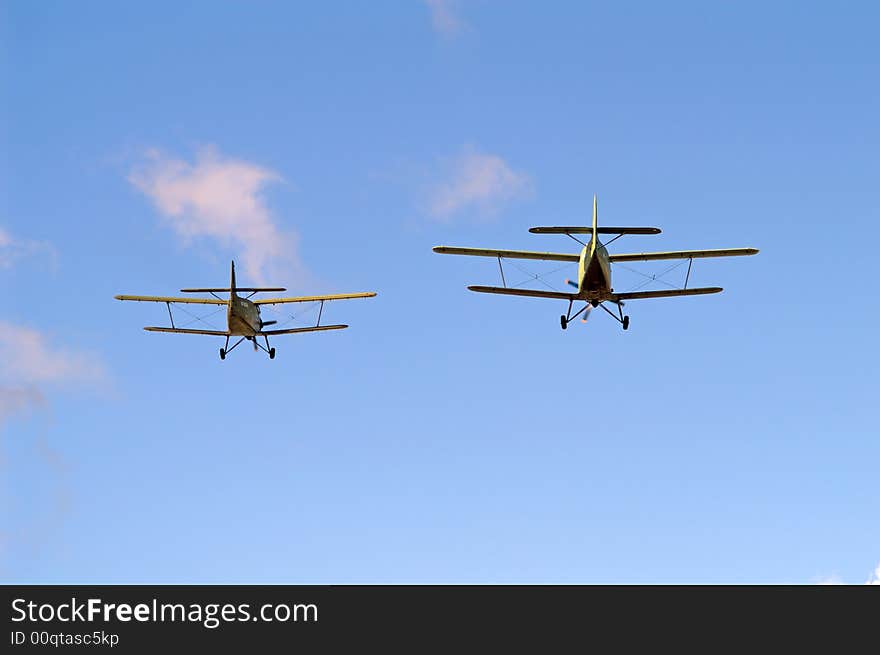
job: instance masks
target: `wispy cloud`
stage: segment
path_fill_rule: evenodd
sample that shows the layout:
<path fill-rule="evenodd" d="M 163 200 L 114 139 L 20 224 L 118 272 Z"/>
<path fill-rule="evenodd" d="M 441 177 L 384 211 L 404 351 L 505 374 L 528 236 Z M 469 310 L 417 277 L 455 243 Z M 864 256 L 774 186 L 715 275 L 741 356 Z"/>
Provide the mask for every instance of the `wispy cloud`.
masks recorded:
<path fill-rule="evenodd" d="M 7 231 L 0 226 L 0 269 L 6 269 L 10 268 L 21 259 L 31 256 L 38 255 L 47 255 L 54 264 L 56 253 L 52 245 L 47 242 L 24 239 L 14 237 Z"/>
<path fill-rule="evenodd" d="M 47 404 L 45 397 L 46 386 L 72 386 L 84 383 L 101 384 L 106 378 L 106 370 L 97 356 L 51 346 L 43 334 L 31 328 L 0 320 L 0 362 L 4 363 L 0 371 L 0 424 L 11 415 L 33 409 L 44 408 Z"/>
<path fill-rule="evenodd" d="M 31 409 L 45 406 L 46 402 L 44 394 L 34 387 L 26 388 L 11 386 L 0 386 L 0 426 L 2 426 L 5 419 L 15 414 L 23 413 Z"/>
<path fill-rule="evenodd" d="M 267 186 L 282 179 L 278 173 L 255 163 L 223 156 L 212 146 L 199 151 L 193 163 L 167 156 L 156 149 L 147 151 L 145 160 L 130 173 L 128 180 L 149 198 L 179 236 L 187 242 L 202 237 L 213 239 L 225 247 L 242 248 L 240 257 L 245 273 L 258 282 L 265 281 L 267 268 L 282 269 L 289 275 L 302 269 L 297 253 L 297 238 L 295 233 L 281 229 L 266 203 L 264 192 Z"/>
<path fill-rule="evenodd" d="M 458 157 L 454 158 L 448 168 L 446 180 L 435 186 L 428 197 L 428 211 L 433 218 L 440 220 L 448 220 L 456 215 L 468 212 L 479 217 L 493 216 L 505 205 L 515 199 L 529 195 L 532 190 L 532 184 L 529 177 L 524 173 L 513 170 L 501 156 L 480 152 L 469 145 Z"/>
<path fill-rule="evenodd" d="M 844 583 L 841 578 L 835 575 L 830 576 L 822 577 L 815 580 L 814 584 L 824 586 L 843 585 Z"/>
<path fill-rule="evenodd" d="M 815 584 L 822 585 L 841 585 L 852 584 L 846 582 L 836 574 L 819 578 L 815 582 Z M 880 563 L 878 563 L 876 567 L 869 575 L 868 580 L 863 584 L 870 585 L 880 585 Z"/>
<path fill-rule="evenodd" d="M 60 384 L 86 382 L 100 382 L 105 376 L 105 369 L 96 356 L 71 351 L 50 346 L 43 334 L 31 328 L 0 321 L 0 360 L 3 364 L 0 382 L 29 385 L 37 385 L 45 383 Z"/>
<path fill-rule="evenodd" d="M 454 36 L 463 31 L 465 24 L 459 16 L 457 10 L 458 0 L 425 0 L 430 11 L 433 28 L 439 33 L 445 36 Z"/>

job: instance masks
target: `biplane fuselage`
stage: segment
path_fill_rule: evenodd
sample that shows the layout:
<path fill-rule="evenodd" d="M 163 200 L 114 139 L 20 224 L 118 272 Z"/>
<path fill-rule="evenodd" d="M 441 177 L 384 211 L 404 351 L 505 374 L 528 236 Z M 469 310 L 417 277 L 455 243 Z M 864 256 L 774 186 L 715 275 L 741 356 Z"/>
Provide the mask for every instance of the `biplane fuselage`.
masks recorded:
<path fill-rule="evenodd" d="M 611 282 L 611 266 L 608 252 L 604 245 L 596 240 L 592 240 L 582 249 L 579 260 L 578 277 L 578 296 L 586 300 L 604 300 L 612 293 Z"/>
<path fill-rule="evenodd" d="M 253 337 L 261 332 L 263 325 L 259 307 L 250 301 L 232 292 L 227 310 L 227 319 L 228 331 L 231 336 L 240 336 Z"/>

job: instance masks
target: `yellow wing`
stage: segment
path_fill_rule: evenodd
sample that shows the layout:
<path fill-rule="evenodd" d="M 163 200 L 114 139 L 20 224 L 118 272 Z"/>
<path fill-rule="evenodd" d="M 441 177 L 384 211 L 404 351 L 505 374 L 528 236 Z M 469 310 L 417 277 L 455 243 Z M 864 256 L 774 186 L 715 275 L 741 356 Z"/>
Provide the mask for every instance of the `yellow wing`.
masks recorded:
<path fill-rule="evenodd" d="M 116 295 L 114 299 L 125 301 L 151 302 L 172 303 L 202 304 L 227 305 L 229 301 L 212 298 L 191 298 L 152 296 Z"/>
<path fill-rule="evenodd" d="M 349 325 L 341 324 L 337 324 L 333 325 L 316 326 L 296 328 L 273 330 L 264 330 L 259 333 L 262 335 L 267 335 L 271 336 L 276 335 L 292 334 L 319 331 L 345 329 Z"/>
<path fill-rule="evenodd" d="M 280 298 L 272 298 L 262 299 L 251 301 L 257 305 L 276 304 L 323 301 L 340 300 L 373 297 L 377 295 L 375 292 L 363 292 L 361 293 L 339 294 Z"/>
<path fill-rule="evenodd" d="M 172 333 L 197 335 L 220 336 L 229 336 L 229 332 L 225 331 L 194 329 L 178 328 L 158 327 L 148 326 L 150 327 L 144 327 L 144 330 L 154 332 Z"/>
<path fill-rule="evenodd" d="M 697 250 L 621 254 L 610 254 L 608 259 L 612 262 L 643 261 L 674 259 L 683 259 L 756 255 L 760 250 L 753 248 L 733 248 L 731 249 Z"/>
<path fill-rule="evenodd" d="M 578 294 L 530 289 L 473 285 L 468 287 L 468 289 L 475 292 L 496 294 L 555 299 L 572 300 L 577 299 Z"/>
<path fill-rule="evenodd" d="M 723 289 L 720 287 L 706 287 L 702 288 L 680 289 L 659 290 L 636 292 L 629 292 L 613 294 L 613 301 L 671 297 L 695 295 L 702 295 L 720 293 Z"/>
<path fill-rule="evenodd" d="M 458 247 L 436 246 L 433 251 L 439 254 L 446 254 L 476 256 L 510 258 L 559 261 L 572 262 L 578 262 L 580 258 L 578 254 L 524 251 Z"/>

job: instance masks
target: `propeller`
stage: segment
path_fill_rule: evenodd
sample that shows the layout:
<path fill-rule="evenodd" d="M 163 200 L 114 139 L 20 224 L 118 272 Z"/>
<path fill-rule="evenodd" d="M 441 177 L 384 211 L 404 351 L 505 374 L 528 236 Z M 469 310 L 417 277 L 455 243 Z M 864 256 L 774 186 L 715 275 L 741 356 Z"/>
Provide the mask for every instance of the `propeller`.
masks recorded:
<path fill-rule="evenodd" d="M 592 306 L 588 304 L 585 310 L 581 319 L 581 323 L 586 323 L 590 315 L 592 310 Z"/>
<path fill-rule="evenodd" d="M 573 287 L 577 289 L 578 288 L 578 284 L 572 280 L 568 279 L 565 280 L 565 281 L 568 285 Z"/>

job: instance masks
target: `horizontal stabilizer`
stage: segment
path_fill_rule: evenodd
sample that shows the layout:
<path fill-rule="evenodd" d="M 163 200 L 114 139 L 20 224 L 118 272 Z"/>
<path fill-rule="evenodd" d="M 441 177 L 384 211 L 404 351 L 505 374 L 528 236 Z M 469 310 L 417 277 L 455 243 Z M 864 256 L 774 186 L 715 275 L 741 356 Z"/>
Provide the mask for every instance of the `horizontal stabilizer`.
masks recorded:
<path fill-rule="evenodd" d="M 622 254 L 610 254 L 608 259 L 612 262 L 646 261 L 675 259 L 683 259 L 717 257 L 746 256 L 758 254 L 759 250 L 754 248 L 731 248 L 729 249 L 697 250 L 640 253 Z"/>
<path fill-rule="evenodd" d="M 337 294 L 312 296 L 259 299 L 252 302 L 257 305 L 276 304 L 325 301 L 353 299 L 373 297 L 377 295 L 375 292 L 365 292 L 361 293 Z"/>
<path fill-rule="evenodd" d="M 537 234 L 592 234 L 592 227 L 588 226 L 540 226 L 530 228 L 529 232 Z M 597 234 L 643 235 L 653 235 L 660 234 L 661 230 L 655 227 L 596 227 Z"/>
<path fill-rule="evenodd" d="M 144 330 L 154 332 L 174 333 L 213 336 L 228 336 L 229 333 L 225 331 L 190 329 L 177 328 L 159 327 L 144 327 Z"/>
<path fill-rule="evenodd" d="M 227 305 L 229 301 L 212 298 L 183 298 L 175 297 L 151 296 L 115 295 L 115 299 L 125 301 L 152 302 L 172 303 L 195 304 Z"/>
<path fill-rule="evenodd" d="M 481 286 L 469 286 L 468 289 L 475 292 L 530 297 L 555 299 L 572 300 L 577 298 L 577 294 L 549 291 L 525 289 L 501 287 Z"/>
<path fill-rule="evenodd" d="M 676 289 L 636 292 L 613 294 L 611 300 L 615 301 L 670 297 L 694 295 L 702 295 L 718 293 L 724 289 L 717 287 L 706 287 L 704 288 L 680 289 Z"/>
<path fill-rule="evenodd" d="M 439 254 L 445 254 L 477 256 L 543 260 L 573 262 L 579 262 L 579 254 L 540 252 L 474 248 L 439 246 L 435 246 L 432 251 Z"/>
<path fill-rule="evenodd" d="M 228 293 L 232 290 L 229 288 L 186 288 L 179 290 L 184 293 Z M 236 292 L 281 292 L 286 291 L 286 288 L 276 287 L 266 287 L 262 288 L 250 287 L 236 287 Z"/>
<path fill-rule="evenodd" d="M 339 324 L 337 325 L 315 326 L 309 327 L 273 330 L 265 330 L 260 332 L 259 335 L 265 335 L 270 336 L 277 335 L 292 334 L 308 332 L 332 330 L 345 329 L 349 325 Z"/>

